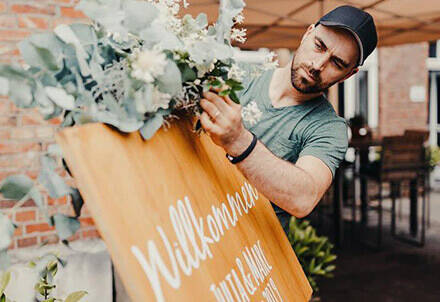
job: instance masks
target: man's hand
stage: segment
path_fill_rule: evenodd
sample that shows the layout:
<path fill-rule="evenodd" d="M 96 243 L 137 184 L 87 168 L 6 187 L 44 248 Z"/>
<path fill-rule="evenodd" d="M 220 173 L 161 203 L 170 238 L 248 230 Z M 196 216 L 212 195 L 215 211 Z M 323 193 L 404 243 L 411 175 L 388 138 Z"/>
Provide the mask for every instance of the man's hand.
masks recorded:
<path fill-rule="evenodd" d="M 220 146 L 228 153 L 233 156 L 236 156 L 240 154 L 249 146 L 252 141 L 252 134 L 243 126 L 241 112 L 242 106 L 234 102 L 227 96 L 222 97 L 215 93 L 211 92 L 205 92 L 204 95 L 205 98 L 201 100 L 200 104 L 204 111 L 201 116 L 200 120 L 203 128 L 210 136 L 214 143 Z"/>

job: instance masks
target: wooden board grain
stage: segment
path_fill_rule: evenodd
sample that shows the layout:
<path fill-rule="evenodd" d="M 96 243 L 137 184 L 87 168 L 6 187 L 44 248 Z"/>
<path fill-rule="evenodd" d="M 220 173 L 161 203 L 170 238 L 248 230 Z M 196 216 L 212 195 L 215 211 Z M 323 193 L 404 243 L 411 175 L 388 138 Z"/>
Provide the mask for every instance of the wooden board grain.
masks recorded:
<path fill-rule="evenodd" d="M 61 130 L 56 136 L 71 171 L 100 232 L 107 245 L 116 267 L 133 302 L 148 301 L 288 301 L 309 301 L 312 291 L 300 265 L 267 199 L 251 186 L 236 167 L 228 162 L 222 149 L 214 144 L 206 134 L 199 136 L 191 131 L 191 123 L 186 119 L 179 119 L 168 129 L 161 129 L 152 140 L 144 141 L 138 133 L 123 134 L 103 124 L 90 124 Z"/>

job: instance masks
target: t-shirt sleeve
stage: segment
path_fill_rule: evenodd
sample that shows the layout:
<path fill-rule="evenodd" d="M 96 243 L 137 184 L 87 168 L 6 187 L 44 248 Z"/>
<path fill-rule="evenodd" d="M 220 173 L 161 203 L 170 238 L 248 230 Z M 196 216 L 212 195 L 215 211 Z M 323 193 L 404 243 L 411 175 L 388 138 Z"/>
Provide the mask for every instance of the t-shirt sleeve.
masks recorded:
<path fill-rule="evenodd" d="M 347 124 L 345 120 L 339 117 L 338 119 L 326 122 L 315 127 L 312 133 L 306 139 L 304 146 L 299 155 L 299 157 L 309 155 L 316 157 L 323 161 L 330 169 L 334 178 L 335 171 L 345 156 L 348 146 Z"/>

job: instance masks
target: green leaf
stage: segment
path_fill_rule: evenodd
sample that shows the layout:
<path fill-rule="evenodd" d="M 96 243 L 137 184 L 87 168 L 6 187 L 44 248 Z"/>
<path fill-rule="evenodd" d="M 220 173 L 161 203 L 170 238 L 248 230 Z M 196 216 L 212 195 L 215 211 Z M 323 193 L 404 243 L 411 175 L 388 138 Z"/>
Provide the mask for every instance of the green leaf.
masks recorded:
<path fill-rule="evenodd" d="M 197 75 L 195 71 L 187 64 L 185 63 L 180 63 L 182 64 L 178 64 L 178 66 L 180 70 L 182 78 L 182 82 L 186 82 L 189 81 L 191 82 L 197 79 Z"/>
<path fill-rule="evenodd" d="M 0 95 L 4 96 L 9 94 L 9 81 L 8 79 L 4 77 L 0 77 Z"/>
<path fill-rule="evenodd" d="M 148 2 L 142 1 L 137 1 L 129 0 L 124 2 L 124 7 L 125 17 L 123 23 L 128 29 L 132 33 L 138 34 L 140 30 L 147 28 L 160 13 L 156 7 L 152 4 Z"/>
<path fill-rule="evenodd" d="M 0 270 L 5 270 L 9 267 L 10 261 L 9 256 L 6 249 L 2 250 L 0 250 Z M 0 234 L 0 238 L 1 240 L 1 236 Z"/>
<path fill-rule="evenodd" d="M 182 79 L 180 71 L 174 61 L 168 60 L 168 63 L 163 74 L 157 78 L 158 83 L 158 87 L 161 92 L 171 94 L 169 95 L 173 96 L 177 95 L 182 89 Z"/>
<path fill-rule="evenodd" d="M 14 80 L 10 80 L 9 85 L 9 96 L 10 98 L 14 103 L 17 107 L 25 108 L 29 108 L 33 106 L 33 99 L 32 91 L 31 87 L 26 83 L 28 82 L 21 82 Z"/>
<path fill-rule="evenodd" d="M 9 271 L 4 273 L 3 273 L 0 279 L 0 295 L 3 294 L 6 288 L 10 281 L 11 277 L 11 273 Z"/>
<path fill-rule="evenodd" d="M 63 43 L 56 37 L 54 33 L 49 32 L 47 33 L 35 34 L 24 40 L 20 42 L 18 46 L 21 54 L 26 63 L 31 66 L 40 68 L 44 70 L 55 72 L 60 70 L 62 66 L 62 61 L 63 57 L 62 55 Z"/>
<path fill-rule="evenodd" d="M 71 191 L 70 196 L 71 194 L 71 200 L 72 204 L 76 217 L 78 217 L 80 216 L 82 207 L 84 203 L 83 199 L 78 189 L 74 188 L 71 187 Z"/>
<path fill-rule="evenodd" d="M 33 186 L 33 182 L 28 176 L 19 174 L 21 175 L 12 175 L 5 178 L 0 184 L 0 193 L 6 198 L 10 199 L 19 200 L 23 198 L 30 191 Z"/>
<path fill-rule="evenodd" d="M 6 250 L 10 245 L 12 241 L 12 237 L 14 233 L 15 227 L 15 226 L 6 215 L 0 213 L 0 252 Z"/>
<path fill-rule="evenodd" d="M 140 130 L 140 132 L 142 136 L 145 140 L 148 140 L 159 130 L 163 123 L 163 116 L 159 114 L 155 114 L 155 115 L 147 120 L 144 125 Z"/>
<path fill-rule="evenodd" d="M 67 110 L 73 110 L 75 107 L 75 98 L 71 95 L 67 94 L 65 90 L 61 88 L 48 86 L 44 88 L 44 89 L 47 95 L 51 101 L 52 101 L 57 105 Z"/>
<path fill-rule="evenodd" d="M 54 170 L 56 166 L 55 162 L 49 157 L 45 155 L 41 157 L 41 167 L 40 172 L 38 177 L 38 181 L 48 190 L 49 194 L 52 198 L 59 198 L 64 196 L 70 194 L 71 190 L 70 188 L 58 174 Z"/>
<path fill-rule="evenodd" d="M 87 293 L 86 291 L 80 291 L 72 293 L 66 298 L 67 299 L 63 302 L 76 302 L 81 300 Z"/>
<path fill-rule="evenodd" d="M 323 261 L 325 263 L 329 263 L 334 261 L 335 259 L 336 261 L 337 256 L 335 255 L 330 255 L 326 257 Z"/>
<path fill-rule="evenodd" d="M 80 223 L 76 217 L 67 216 L 62 214 L 56 214 L 53 216 L 53 220 L 55 225 L 56 231 L 60 239 L 61 240 L 65 240 L 75 234 L 80 227 Z"/>

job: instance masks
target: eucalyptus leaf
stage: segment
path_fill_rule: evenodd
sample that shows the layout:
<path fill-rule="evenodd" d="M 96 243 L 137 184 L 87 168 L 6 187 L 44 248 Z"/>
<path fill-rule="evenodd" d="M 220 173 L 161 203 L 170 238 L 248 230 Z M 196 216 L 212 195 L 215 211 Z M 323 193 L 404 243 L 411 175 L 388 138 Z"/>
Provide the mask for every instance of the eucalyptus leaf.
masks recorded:
<path fill-rule="evenodd" d="M 12 237 L 14 233 L 15 227 L 15 226 L 6 215 L 0 213 L 0 251 L 7 250 L 10 245 L 12 241 Z"/>
<path fill-rule="evenodd" d="M 63 24 L 61 24 L 54 29 L 54 31 L 59 38 L 66 43 L 70 44 L 74 47 L 76 52 L 76 56 L 80 69 L 82 76 L 90 76 L 90 70 L 87 61 L 89 57 L 88 53 L 86 52 L 77 36 L 70 26 Z"/>
<path fill-rule="evenodd" d="M 17 107 L 25 108 L 29 108 L 33 106 L 33 99 L 32 90 L 30 86 L 29 86 L 27 82 L 22 82 L 15 80 L 10 80 L 9 85 L 9 95 L 10 99 L 14 102 Z"/>
<path fill-rule="evenodd" d="M 52 101 L 60 107 L 61 107 L 67 110 L 73 110 L 75 107 L 75 98 L 71 95 L 67 94 L 65 90 L 61 88 L 48 86 L 46 88 L 45 86 L 45 91 L 50 100 Z"/>
<path fill-rule="evenodd" d="M 28 176 L 19 174 L 21 175 L 12 175 L 5 178 L 0 184 L 0 193 L 6 198 L 10 199 L 19 200 L 23 198 L 30 191 L 33 186 L 33 182 Z"/>
<path fill-rule="evenodd" d="M 164 74 L 157 78 L 158 83 L 158 87 L 161 92 L 170 94 L 170 95 L 174 96 L 180 93 L 182 89 L 182 77 L 179 69 L 174 61 L 168 60 L 165 70 Z"/>
<path fill-rule="evenodd" d="M 0 95 L 8 95 L 9 89 L 9 83 L 8 79 L 4 77 L 0 77 Z"/>
<path fill-rule="evenodd" d="M 28 65 L 36 67 L 53 72 L 60 70 L 62 68 L 63 50 L 63 44 L 53 33 L 49 32 L 47 33 L 35 34 L 20 42 L 18 46 L 21 54 Z"/>
<path fill-rule="evenodd" d="M 125 14 L 123 23 L 126 28 L 132 33 L 137 34 L 143 29 L 148 27 L 152 22 L 159 14 L 159 12 L 157 8 L 149 2 L 132 0 L 128 0 L 124 2 L 124 8 Z"/>
<path fill-rule="evenodd" d="M 45 155 L 41 157 L 41 169 L 38 177 L 38 181 L 48 190 L 49 195 L 53 198 L 59 198 L 66 195 L 70 194 L 71 190 L 70 188 L 58 174 L 54 170 L 56 166 L 55 162 L 48 156 Z"/>
<path fill-rule="evenodd" d="M 61 240 L 65 240 L 67 239 L 76 233 L 80 227 L 80 223 L 76 217 L 67 216 L 62 214 L 54 214 L 53 219 L 57 234 L 60 239 Z"/>
<path fill-rule="evenodd" d="M 2 250 L 0 250 L 0 270 L 6 270 L 10 265 L 10 261 L 9 254 L 8 254 L 6 249 Z"/>
<path fill-rule="evenodd" d="M 159 114 L 157 114 L 150 118 L 148 119 L 140 130 L 140 132 L 142 136 L 145 140 L 148 140 L 152 138 L 152 137 L 162 125 L 163 123 L 163 116 Z"/>
<path fill-rule="evenodd" d="M 1 296 L 4 292 L 10 281 L 11 277 L 11 273 L 8 271 L 4 273 L 3 273 L 0 278 L 0 294 Z"/>
<path fill-rule="evenodd" d="M 81 300 L 87 293 L 86 291 L 80 291 L 72 293 L 65 299 L 65 301 L 63 302 L 76 302 Z"/>

